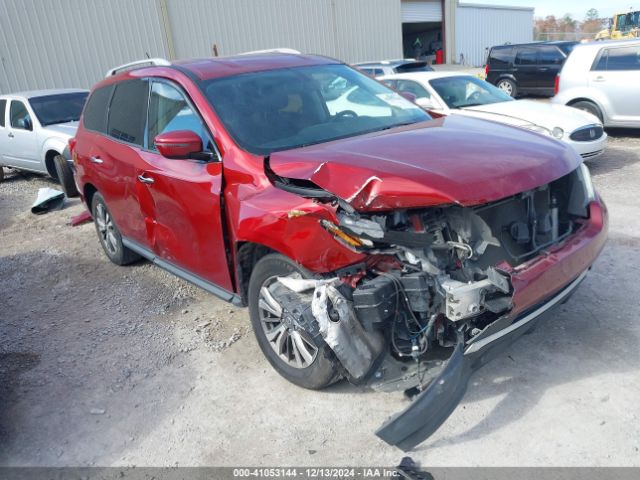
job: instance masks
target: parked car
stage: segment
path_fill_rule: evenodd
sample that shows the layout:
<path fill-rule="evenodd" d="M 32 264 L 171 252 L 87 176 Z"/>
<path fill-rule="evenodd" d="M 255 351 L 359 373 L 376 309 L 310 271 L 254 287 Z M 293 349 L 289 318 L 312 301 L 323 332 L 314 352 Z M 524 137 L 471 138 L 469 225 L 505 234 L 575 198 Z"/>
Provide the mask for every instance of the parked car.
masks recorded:
<path fill-rule="evenodd" d="M 575 47 L 557 78 L 556 87 L 556 94 L 551 103 L 571 106 L 593 114 L 607 127 L 627 127 L 636 128 L 640 127 L 640 98 L 638 87 L 640 83 L 640 39 L 585 43 Z"/>
<path fill-rule="evenodd" d="M 365 62 L 354 64 L 355 67 L 361 71 L 371 76 L 376 77 L 398 73 L 424 71 L 434 71 L 427 61 L 420 61 L 413 59 L 398 59 L 396 60 L 386 60 L 374 62 Z"/>
<path fill-rule="evenodd" d="M 101 80 L 93 89 L 85 107 L 72 150 L 78 188 L 93 217 L 100 244 L 109 260 L 123 266 L 142 257 L 236 305 L 248 306 L 258 345 L 275 370 L 288 380 L 305 388 L 321 389 L 341 378 L 382 390 L 417 388 L 422 391 L 405 410 L 385 423 L 376 433 L 388 443 L 407 450 L 424 440 L 443 423 L 463 396 L 470 374 L 511 341 L 534 327 L 544 312 L 567 299 L 583 279 L 605 243 L 608 211 L 595 191 L 581 157 L 561 142 L 517 128 L 455 115 L 435 119 L 388 87 L 336 60 L 323 57 L 274 53 L 195 60 L 130 69 Z M 354 103 L 352 109 L 330 113 L 324 93 L 329 85 L 356 86 L 368 102 Z M 384 107 L 388 115 L 371 117 L 361 105 Z"/>
<path fill-rule="evenodd" d="M 504 91 L 513 97 L 520 95 L 532 94 L 546 96 L 553 96 L 555 78 L 572 49 L 576 46 L 578 42 L 568 41 L 559 41 L 557 42 L 542 42 L 514 45 L 510 44 L 492 47 L 489 53 L 485 67 L 486 80 Z"/>
<path fill-rule="evenodd" d="M 46 174 L 57 180 L 69 182 L 70 174 L 66 161 L 62 155 L 69 139 L 74 136 L 84 103 L 89 93 L 87 90 L 69 89 L 45 90 L 18 93 L 0 96 L 0 181 L 3 177 L 3 167 L 7 167 Z M 56 169 L 62 168 L 65 176 L 60 179 Z"/>
<path fill-rule="evenodd" d="M 601 121 L 592 114 L 561 105 L 552 105 L 538 101 L 526 100 L 515 100 L 506 93 L 490 84 L 473 76 L 448 72 L 422 72 L 381 77 L 381 81 L 401 93 L 408 92 L 416 97 L 416 103 L 424 108 L 440 113 L 461 115 L 491 120 L 519 127 L 549 136 L 569 144 L 585 159 L 596 157 L 604 151 L 607 140 Z"/>

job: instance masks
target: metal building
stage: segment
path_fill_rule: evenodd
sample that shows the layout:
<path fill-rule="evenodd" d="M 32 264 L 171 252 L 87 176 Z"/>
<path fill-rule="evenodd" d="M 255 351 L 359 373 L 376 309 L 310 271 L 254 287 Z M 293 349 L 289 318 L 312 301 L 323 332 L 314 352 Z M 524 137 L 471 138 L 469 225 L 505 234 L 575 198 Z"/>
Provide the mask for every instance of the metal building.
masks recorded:
<path fill-rule="evenodd" d="M 532 11 L 496 7 L 459 5 L 455 0 L 0 0 L 0 93 L 38 88 L 89 87 L 114 66 L 149 56 L 170 59 L 232 54 L 259 49 L 286 47 L 330 56 L 349 62 L 432 55 L 436 49 L 443 49 L 447 63 L 458 61 L 462 53 L 467 64 L 482 65 L 484 49 L 492 44 L 530 40 L 532 35 Z M 496 35 L 496 30 L 503 30 L 503 35 Z"/>
<path fill-rule="evenodd" d="M 467 4 L 458 4 L 456 11 L 455 40 L 455 62 L 473 66 L 481 66 L 485 64 L 489 49 L 493 46 L 508 43 L 525 43 L 533 41 L 533 8 Z"/>

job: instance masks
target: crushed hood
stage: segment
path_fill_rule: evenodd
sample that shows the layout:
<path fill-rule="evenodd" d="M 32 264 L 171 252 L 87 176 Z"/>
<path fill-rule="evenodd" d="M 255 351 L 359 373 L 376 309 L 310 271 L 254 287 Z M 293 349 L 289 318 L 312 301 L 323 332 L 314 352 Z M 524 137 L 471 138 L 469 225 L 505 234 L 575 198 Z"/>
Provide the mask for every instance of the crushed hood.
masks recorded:
<path fill-rule="evenodd" d="M 497 200 L 546 184 L 567 174 L 580 164 L 581 158 L 570 148 L 550 138 L 520 129 L 492 122 L 456 116 L 449 116 L 413 125 L 272 154 L 269 160 L 270 169 L 280 177 L 309 181 L 349 203 L 357 210 L 368 211 L 423 207 L 454 203 L 467 206 L 481 204 Z"/>

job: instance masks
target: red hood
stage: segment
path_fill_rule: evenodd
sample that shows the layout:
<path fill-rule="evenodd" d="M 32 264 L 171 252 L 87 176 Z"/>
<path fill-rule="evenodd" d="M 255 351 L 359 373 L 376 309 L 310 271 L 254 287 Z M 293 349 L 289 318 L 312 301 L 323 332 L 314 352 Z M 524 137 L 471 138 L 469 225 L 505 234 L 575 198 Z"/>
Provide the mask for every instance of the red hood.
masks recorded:
<path fill-rule="evenodd" d="M 549 138 L 520 129 L 487 121 L 449 116 L 405 127 L 272 154 L 270 158 L 270 167 L 277 175 L 288 178 L 309 180 L 362 211 L 420 207 L 454 203 L 468 206 L 490 202 L 525 191 L 550 182 L 567 174 L 580 164 L 581 158 L 569 147 Z"/>

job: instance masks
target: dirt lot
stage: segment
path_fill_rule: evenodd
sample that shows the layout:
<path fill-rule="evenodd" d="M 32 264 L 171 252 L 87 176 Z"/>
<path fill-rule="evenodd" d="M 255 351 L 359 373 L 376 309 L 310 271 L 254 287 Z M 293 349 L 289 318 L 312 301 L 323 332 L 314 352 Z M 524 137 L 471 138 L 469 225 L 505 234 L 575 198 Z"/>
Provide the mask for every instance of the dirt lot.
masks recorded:
<path fill-rule="evenodd" d="M 124 268 L 111 264 L 101 252 L 92 223 L 73 228 L 67 225 L 70 217 L 84 209 L 75 199 L 63 210 L 36 217 L 28 211 L 39 187 L 55 185 L 41 177 L 9 174 L 0 187 L 0 465 L 395 465 L 403 454 L 378 440 L 372 432 L 387 416 L 404 407 L 403 395 L 375 393 L 343 383 L 323 392 L 304 391 L 286 382 L 270 368 L 254 341 L 246 310 L 234 308 L 144 262 Z M 540 329 L 511 347 L 504 355 L 476 374 L 462 404 L 442 428 L 410 455 L 424 465 L 629 465 L 640 466 L 640 281 L 640 134 L 614 131 L 606 155 L 590 163 L 597 187 L 609 205 L 611 217 L 609 244 L 578 292 Z"/>

